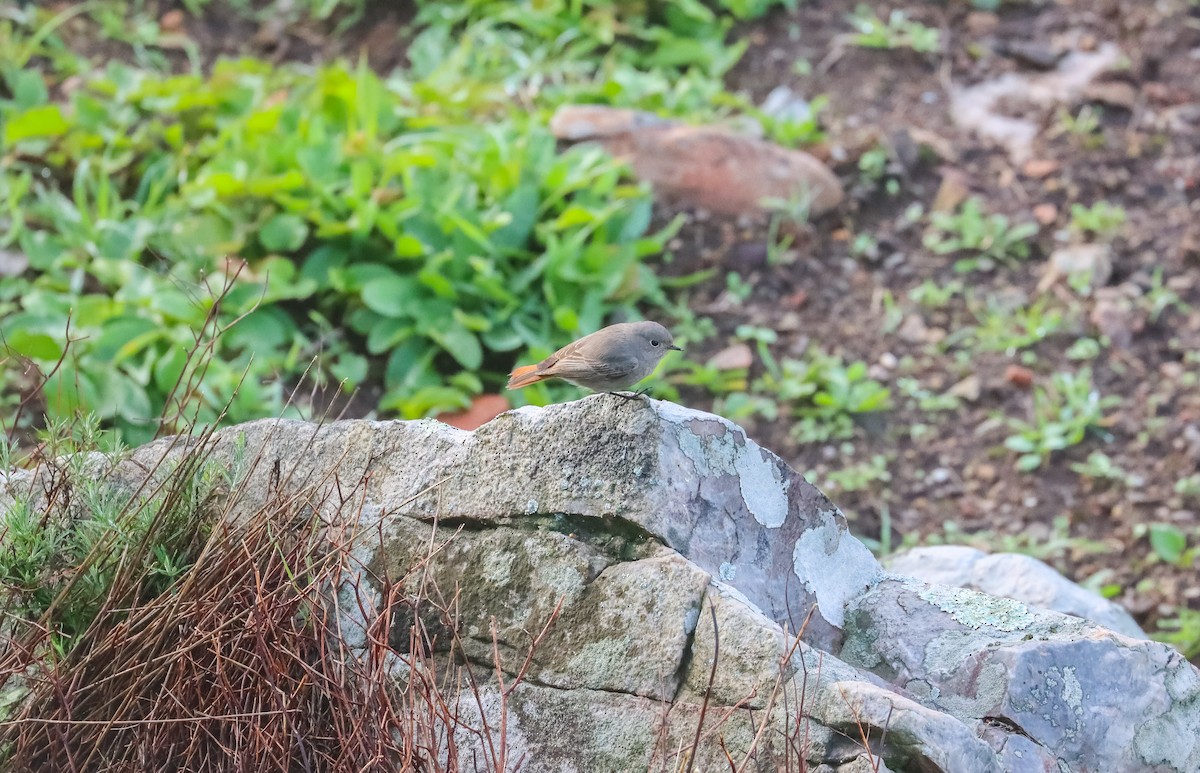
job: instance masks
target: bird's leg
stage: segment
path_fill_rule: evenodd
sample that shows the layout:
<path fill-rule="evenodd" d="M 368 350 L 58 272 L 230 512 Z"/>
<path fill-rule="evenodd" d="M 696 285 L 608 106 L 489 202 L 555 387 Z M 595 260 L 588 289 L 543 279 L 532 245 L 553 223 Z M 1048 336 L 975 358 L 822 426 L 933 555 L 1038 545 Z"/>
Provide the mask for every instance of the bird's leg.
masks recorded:
<path fill-rule="evenodd" d="M 607 393 L 618 397 L 626 401 L 636 400 L 640 399 L 649 391 L 647 387 L 631 393 L 613 391 Z"/>

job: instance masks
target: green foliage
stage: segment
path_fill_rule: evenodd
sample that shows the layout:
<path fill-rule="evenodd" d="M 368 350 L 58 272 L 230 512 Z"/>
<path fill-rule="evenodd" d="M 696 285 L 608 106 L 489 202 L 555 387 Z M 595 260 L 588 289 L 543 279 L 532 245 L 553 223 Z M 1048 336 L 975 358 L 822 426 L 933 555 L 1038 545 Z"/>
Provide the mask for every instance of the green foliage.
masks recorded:
<path fill-rule="evenodd" d="M 1179 608 L 1175 616 L 1158 620 L 1158 630 L 1151 635 L 1154 639 L 1170 644 L 1179 649 L 1185 658 L 1192 659 L 1200 656 L 1200 611 L 1184 608 Z"/>
<path fill-rule="evenodd" d="M 891 482 L 892 476 L 888 469 L 889 460 L 887 456 L 880 454 L 875 454 L 868 461 L 847 464 L 830 472 L 820 479 L 810 474 L 806 477 L 812 480 L 817 480 L 820 487 L 828 493 L 850 493 L 868 490 L 875 484 Z"/>
<path fill-rule="evenodd" d="M 1052 307 L 1050 301 L 1043 297 L 1026 306 L 1014 307 L 991 298 L 984 304 L 970 303 L 978 324 L 960 329 L 946 343 L 956 343 L 962 340 L 968 341 L 970 349 L 978 351 L 1005 352 L 1011 356 L 1019 351 L 1034 345 L 1058 331 L 1064 325 L 1064 316 L 1061 311 Z"/>
<path fill-rule="evenodd" d="M 850 40 L 854 45 L 866 48 L 883 49 L 908 48 L 920 53 L 932 53 L 940 50 L 940 31 L 909 19 L 903 11 L 898 9 L 893 10 L 885 21 L 878 17 L 868 5 L 863 4 L 856 7 L 854 14 L 849 19 L 856 32 L 850 36 Z"/>
<path fill-rule="evenodd" d="M 1039 232 L 1035 223 L 1012 224 L 1006 216 L 998 214 L 985 214 L 979 198 L 970 198 L 963 204 L 958 213 L 933 212 L 931 216 L 931 227 L 924 239 L 925 246 L 937 254 L 966 253 L 955 265 L 956 270 L 969 271 L 977 269 L 990 270 L 997 264 L 1010 265 L 1029 256 L 1029 240 Z"/>
<path fill-rule="evenodd" d="M 927 279 L 921 284 L 911 289 L 908 293 L 909 299 L 925 308 L 936 309 L 944 308 L 955 298 L 963 294 L 965 286 L 960 280 L 953 280 L 941 285 L 931 279 Z"/>
<path fill-rule="evenodd" d="M 1130 474 L 1108 455 L 1100 451 L 1092 451 L 1084 463 L 1075 463 L 1071 465 L 1071 470 L 1084 477 L 1096 480 L 1108 480 L 1117 482 L 1124 486 L 1135 488 L 1141 485 L 1144 481 L 1138 476 Z"/>
<path fill-rule="evenodd" d="M 1089 207 L 1076 202 L 1071 205 L 1071 229 L 1081 235 L 1092 234 L 1100 238 L 1110 238 L 1117 233 L 1126 221 L 1126 213 L 1123 207 L 1101 200 Z"/>
<path fill-rule="evenodd" d="M 1187 500 L 1193 500 L 1200 501 L 1200 473 L 1196 473 L 1191 475 L 1183 477 L 1176 481 L 1174 488 L 1175 493 Z"/>
<path fill-rule="evenodd" d="M 1161 523 L 1153 523 L 1148 525 L 1146 531 L 1151 548 L 1155 555 L 1164 562 L 1184 566 L 1191 565 L 1192 554 L 1187 550 L 1187 537 L 1182 530 L 1173 524 Z"/>
<path fill-rule="evenodd" d="M 1091 369 L 1085 368 L 1076 373 L 1063 372 L 1054 374 L 1049 388 L 1035 387 L 1032 416 L 1029 420 L 1009 419 L 1009 425 L 1016 432 L 1005 441 L 1005 447 L 1018 453 L 1017 469 L 1027 471 L 1038 468 L 1052 453 L 1081 443 L 1089 431 L 1100 431 L 1105 425 L 1104 411 L 1119 402 L 1119 398 L 1101 396 L 1093 386 Z"/>
<path fill-rule="evenodd" d="M 840 357 L 812 348 L 802 360 L 787 358 L 776 364 L 772 360 L 767 362 L 767 372 L 754 384 L 754 390 L 788 406 L 791 414 L 797 421 L 793 426 L 793 434 L 799 442 L 819 442 L 850 437 L 853 433 L 855 415 L 888 410 L 891 406 L 890 390 L 867 375 L 867 365 L 861 361 L 848 364 Z"/>
<path fill-rule="evenodd" d="M 83 632 L 104 608 L 117 608 L 164 593 L 197 555 L 211 526 L 206 503 L 219 486 L 230 487 L 241 467 L 218 467 L 190 458 L 160 473 L 170 482 L 156 490 L 137 493 L 106 475 L 111 464 L 120 459 L 120 450 L 107 443 L 107 458 L 91 452 L 105 447 L 97 416 L 83 416 L 71 425 L 59 421 L 43 432 L 42 442 L 47 449 L 61 454 L 61 471 L 48 477 L 53 488 L 40 499 L 20 495 L 0 518 L 0 578 L 9 611 L 24 622 L 49 625 L 62 652 L 67 651 L 73 638 Z M 48 503 L 71 501 L 70 509 Z"/>
<path fill-rule="evenodd" d="M 460 405 L 481 387 L 479 378 L 444 383 L 456 370 L 482 371 L 486 356 L 524 348 L 548 350 L 563 339 L 600 326 L 607 313 L 658 292 L 655 278 L 639 263 L 662 248 L 662 237 L 646 238 L 651 198 L 599 150 L 579 148 L 558 155 L 550 133 L 534 125 L 445 125 L 419 114 L 438 107 L 415 105 L 367 71 L 332 65 L 312 78 L 246 61 L 218 64 L 211 78 L 157 78 L 116 64 L 73 95 L 73 122 L 26 122 L 15 147 L 55 165 L 72 178 L 68 195 L 18 165 L 5 172 L 14 224 L 5 241 L 19 243 L 37 273 L 6 288 L 11 310 L 1 327 L 14 350 L 49 369 L 68 349 L 67 317 L 71 315 L 70 369 L 46 388 L 51 416 L 71 415 L 78 407 L 119 422 L 133 439 L 154 434 L 152 423 L 185 367 L 184 353 L 212 312 L 221 335 L 197 399 L 209 419 L 232 397 L 230 420 L 279 412 L 284 391 L 273 375 L 297 374 L 324 347 L 327 378 L 363 379 L 366 355 L 383 355 L 384 406 L 409 417 Z M 217 281 L 227 253 L 249 260 L 251 269 Z M 6 105 L 6 114 L 20 119 L 46 109 Z M 294 301 L 314 309 L 309 320 L 286 309 Z M 331 332 L 344 326 L 358 338 L 341 340 Z M 496 382 L 514 355 L 489 373 Z M 223 283 L 231 284 L 214 311 Z"/>
<path fill-rule="evenodd" d="M 756 116 L 771 134 L 800 141 L 820 136 L 814 117 L 798 122 L 772 119 L 725 90 L 720 77 L 742 53 L 724 40 L 733 22 L 762 14 L 780 0 L 727 0 L 717 4 L 556 0 L 527 7 L 485 0 L 420 4 L 409 69 L 382 80 L 364 66 L 280 67 L 252 60 L 217 61 L 210 75 L 169 75 L 116 63 L 95 71 L 55 35 L 73 15 L 86 14 L 115 37 L 118 4 L 99 1 L 57 16 L 34 10 L 0 21 L 1 120 L 10 164 L 0 171 L 0 246 L 27 254 L 31 270 L 0 287 L 0 394 L 16 394 L 16 357 L 27 358 L 52 375 L 43 390 L 51 419 L 90 410 L 136 443 L 156 434 L 169 416 L 235 421 L 285 412 L 289 388 L 305 376 L 319 384 L 382 385 L 381 409 L 410 418 L 463 407 L 480 391 L 498 388 L 515 360 L 544 356 L 571 338 L 666 299 L 645 259 L 660 252 L 672 229 L 648 235 L 652 199 L 622 166 L 594 147 L 560 151 L 544 125 L 551 109 L 566 101 L 604 102 L 706 119 L 740 109 Z M 346 20 L 362 10 L 362 1 L 308 0 L 275 11 Z M 121 40 L 147 47 L 159 30 L 142 25 L 141 4 L 133 4 Z M 55 101 L 53 85 L 79 75 L 66 103 Z M 210 10 L 208 0 L 191 0 L 190 11 Z M 525 399 L 546 400 L 550 394 L 535 388 Z M 205 356 L 188 357 L 199 338 Z"/>

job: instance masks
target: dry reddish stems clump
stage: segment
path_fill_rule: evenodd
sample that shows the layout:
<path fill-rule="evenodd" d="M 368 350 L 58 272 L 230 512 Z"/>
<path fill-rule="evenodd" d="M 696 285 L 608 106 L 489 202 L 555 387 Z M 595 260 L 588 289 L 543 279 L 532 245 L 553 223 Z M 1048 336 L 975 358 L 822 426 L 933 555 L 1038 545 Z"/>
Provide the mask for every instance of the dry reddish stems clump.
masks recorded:
<path fill-rule="evenodd" d="M 0 654 L 0 691 L 24 678 L 31 694 L 0 726 L 0 744 L 7 769 L 69 771 L 436 771 L 460 769 L 456 739 L 464 732 L 483 739 L 483 759 L 471 759 L 476 769 L 505 770 L 505 747 L 485 721 L 465 721 L 459 714 L 460 696 L 481 688 L 473 679 L 464 679 L 460 645 L 434 641 L 422 621 L 441 618 L 441 631 L 456 629 L 455 622 L 432 596 L 417 573 L 393 582 L 378 580 L 380 594 L 355 594 L 360 598 L 379 597 L 379 609 L 357 610 L 368 628 L 346 631 L 337 621 L 337 587 L 363 576 L 349 549 L 354 529 L 320 522 L 312 516 L 314 499 L 310 491 L 280 499 L 240 524 L 217 526 L 191 569 L 167 593 L 126 609 L 106 606 L 63 659 L 48 658 L 50 635 L 45 626 L 25 625 Z M 409 625 L 399 652 L 388 644 L 398 618 Z M 407 680 L 395 676 L 400 662 L 409 664 Z M 338 522 L 358 523 L 357 512 Z M 115 588 L 110 599 L 125 595 Z"/>

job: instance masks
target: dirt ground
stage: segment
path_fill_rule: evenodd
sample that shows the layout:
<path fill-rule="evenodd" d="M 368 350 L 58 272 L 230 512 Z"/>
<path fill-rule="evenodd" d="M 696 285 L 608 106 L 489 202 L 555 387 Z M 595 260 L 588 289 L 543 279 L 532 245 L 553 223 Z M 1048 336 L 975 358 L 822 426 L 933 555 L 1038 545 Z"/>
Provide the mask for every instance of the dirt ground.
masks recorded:
<path fill-rule="evenodd" d="M 1173 491 L 1176 481 L 1200 467 L 1200 393 L 1186 378 L 1198 368 L 1184 358 L 1200 349 L 1200 111 L 1192 109 L 1190 128 L 1164 130 L 1146 117 L 1200 104 L 1200 6 L 1090 0 L 1006 7 L 999 15 L 972 11 L 966 3 L 872 3 L 881 18 L 893 7 L 942 32 L 944 57 L 846 47 L 841 57 L 830 57 L 856 3 L 851 0 L 801 3 L 793 28 L 768 21 L 745 30 L 752 45 L 730 84 L 761 99 L 781 82 L 803 95 L 827 94 L 828 141 L 845 149 L 847 160 L 835 166 L 855 195 L 843 213 L 813 225 L 801 259 L 789 267 L 748 269 L 755 291 L 745 307 L 718 315 L 727 330 L 746 320 L 774 327 L 794 310 L 782 349 L 799 349 L 807 338 L 871 364 L 900 362 L 888 375 L 914 377 L 936 393 L 975 376 L 979 397 L 958 410 L 932 417 L 901 398 L 885 422 L 854 442 L 856 460 L 885 453 L 891 481 L 833 497 L 853 518 L 856 532 L 879 537 L 882 513 L 889 512 L 893 542 L 938 534 L 949 521 L 960 531 L 1015 535 L 1011 543 L 1032 547 L 1074 579 L 1121 586 L 1117 599 L 1146 625 L 1178 605 L 1200 608 L 1200 586 L 1192 566 L 1171 566 L 1154 559 L 1139 525 L 1163 521 L 1195 534 L 1200 514 Z M 1153 320 L 1134 314 L 1099 322 L 1113 340 L 1093 363 L 1097 389 L 1122 401 L 1108 412 L 1108 440 L 1095 438 L 1055 455 L 1035 473 L 1017 472 L 1002 444 L 1009 431 L 996 416 L 1026 417 L 1032 409 L 1032 391 L 1005 371 L 1022 360 L 1004 353 L 939 351 L 921 329 L 953 332 L 973 321 L 962 295 L 932 313 L 908 301 L 908 292 L 929 278 L 940 284 L 963 279 L 978 292 L 1034 303 L 1056 231 L 1067 226 L 1071 203 L 1103 200 L 1124 207 L 1128 221 L 1114 240 L 1110 288 L 1128 283 L 1146 290 L 1156 269 L 1184 303 Z M 1129 66 L 1107 82 L 1128 85 L 1133 105 L 1101 104 L 1100 138 L 1084 143 L 1044 122 L 1033 142 L 1032 161 L 1051 160 L 1056 168 L 1046 175 L 954 126 L 948 91 L 1012 72 L 1037 73 L 1021 56 L 999 53 L 1016 44 L 1049 49 L 1068 36 L 1087 48 L 1115 42 Z M 1038 205 L 1053 204 L 1057 214 L 1040 232 L 1031 261 L 987 275 L 955 275 L 951 260 L 921 248 L 922 228 L 910 226 L 903 212 L 916 201 L 929 208 L 945 175 L 955 175 L 993 211 L 1027 223 Z M 1097 335 L 1097 300 L 1067 298 L 1076 309 L 1062 328 L 1033 347 L 1032 384 L 1045 383 L 1054 372 L 1078 368 L 1065 354 L 1080 335 Z M 764 423 L 750 430 L 799 469 L 826 472 L 845 462 L 839 449 L 790 443 L 786 427 Z M 897 195 L 855 187 L 856 161 L 875 141 L 885 144 L 901 179 Z M 1081 476 L 1070 468 L 1100 449 L 1143 484 L 1134 488 Z M 940 158 L 906 165 L 909 145 L 928 134 L 945 143 Z M 879 247 L 876 259 L 852 258 L 850 234 L 870 233 Z M 889 333 L 884 291 L 896 298 L 904 321 Z M 812 75 L 791 75 L 790 63 L 800 56 L 813 63 Z M 910 428 L 932 423 L 933 431 L 914 440 Z M 719 287 L 698 301 L 719 304 Z"/>
<path fill-rule="evenodd" d="M 838 172 L 850 195 L 841 210 L 802 229 L 790 264 L 768 265 L 765 222 L 691 218 L 678 237 L 668 274 L 716 267 L 714 279 L 691 290 L 691 307 L 716 321 L 720 335 L 688 355 L 702 361 L 732 342 L 739 324 L 761 325 L 778 331 L 777 355 L 798 354 L 812 344 L 870 365 L 874 376 L 892 387 L 894 409 L 863 424 L 847 443 L 796 443 L 787 421 L 746 420 L 751 435 L 819 482 L 830 473 L 882 454 L 890 480 L 832 494 L 860 535 L 896 545 L 983 532 L 992 549 L 1018 546 L 1044 557 L 1074 579 L 1102 586 L 1149 628 L 1180 606 L 1200 609 L 1200 586 L 1190 559 L 1171 565 L 1156 557 L 1146 538 L 1146 524 L 1167 523 L 1200 540 L 1200 501 L 1175 493 L 1176 480 L 1200 471 L 1200 395 L 1187 354 L 1200 351 L 1200 6 L 1186 1 L 1078 0 L 1006 4 L 995 14 L 973 9 L 967 1 L 870 3 L 881 19 L 894 9 L 942 33 L 940 53 L 868 49 L 843 44 L 857 0 L 803 0 L 795 13 L 781 13 L 736 31 L 751 45 L 728 82 L 760 102 L 780 84 L 808 98 L 827 94 L 826 143 L 815 150 Z M 1105 86 L 1083 102 L 1099 124 L 1090 136 L 1062 130 L 1061 112 L 1028 110 L 1038 126 L 1028 163 L 956 126 L 951 116 L 951 92 L 1008 73 L 1036 74 L 1054 63 L 1065 45 L 1093 51 L 1109 42 L 1119 47 L 1124 66 L 1101 78 Z M 1107 411 L 1106 433 L 1053 456 L 1035 472 L 1016 472 L 1004 417 L 1029 417 L 1035 388 L 1057 372 L 1080 369 L 1066 354 L 1078 338 L 1104 332 L 1110 341 L 1091 362 L 1098 391 L 1122 399 Z M 305 27 L 261 27 L 213 14 L 187 28 L 208 61 L 220 54 L 246 53 L 303 61 L 366 49 L 371 65 L 386 70 L 404 61 L 397 35 L 413 14 L 408 4 L 379 3 L 336 41 Z M 915 203 L 929 211 L 946 177 L 1018 223 L 1043 219 L 1030 260 L 989 272 L 955 273 L 953 256 L 934 255 L 921 245 L 926 223 L 907 216 Z M 1112 241 L 1111 293 L 1149 293 L 1157 270 L 1180 301 L 1155 317 L 1097 294 L 1084 298 L 1062 285 L 1039 290 L 1049 255 L 1062 240 L 1073 204 L 1102 200 L 1124 207 L 1128 219 Z M 1066 315 L 1062 327 L 1028 349 L 1035 357 L 956 344 L 955 333 L 977 322 L 964 291 L 934 309 L 915 303 L 908 293 L 928 280 L 942 286 L 958 280 L 981 297 L 1006 298 L 1017 308 L 1045 297 Z M 906 376 L 936 395 L 957 386 L 965 397 L 956 409 L 931 413 L 895 387 Z M 1072 467 L 1100 449 L 1138 485 L 1079 475 Z M 876 146 L 886 149 L 892 189 L 863 179 L 858 161 Z M 754 288 L 744 303 L 730 298 L 725 287 L 731 270 Z M 685 403 L 710 409 L 713 398 L 698 390 L 684 393 Z M 1069 118 L 1079 113 L 1077 104 L 1062 106 Z"/>

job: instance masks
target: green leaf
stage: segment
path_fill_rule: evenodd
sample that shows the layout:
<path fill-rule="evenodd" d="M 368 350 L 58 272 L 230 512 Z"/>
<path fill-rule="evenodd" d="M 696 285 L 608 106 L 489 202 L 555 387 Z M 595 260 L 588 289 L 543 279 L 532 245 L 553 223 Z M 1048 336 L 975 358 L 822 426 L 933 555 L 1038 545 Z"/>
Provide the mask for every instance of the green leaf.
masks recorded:
<path fill-rule="evenodd" d="M 1179 562 L 1187 546 L 1187 539 L 1183 532 L 1175 526 L 1170 524 L 1156 523 L 1149 525 L 1149 538 L 1150 544 L 1155 553 L 1164 561 L 1174 564 Z"/>
<path fill-rule="evenodd" d="M 482 364 L 483 354 L 482 347 L 477 336 L 460 323 L 454 322 L 442 328 L 431 328 L 427 334 L 455 359 L 461 366 L 469 370 L 477 370 Z"/>
<path fill-rule="evenodd" d="M 308 237 L 308 226 L 302 218 L 289 214 L 277 214 L 265 223 L 259 233 L 259 241 L 268 252 L 292 252 L 300 248 Z"/>
<path fill-rule="evenodd" d="M 365 305 L 373 311 L 388 317 L 399 318 L 410 318 L 417 312 L 420 296 L 417 280 L 392 273 L 378 276 L 363 286 L 361 296 Z"/>
<path fill-rule="evenodd" d="M 65 134 L 70 127 L 58 105 L 49 104 L 37 106 L 8 119 L 4 129 L 4 144 L 13 144 L 26 139 L 56 137 Z"/>
<path fill-rule="evenodd" d="M 44 362 L 56 362 L 61 358 L 63 351 L 55 339 L 45 333 L 37 333 L 26 330 L 16 330 L 4 338 L 4 342 L 12 352 L 27 358 Z"/>
<path fill-rule="evenodd" d="M 1041 464 L 1042 460 L 1040 455 L 1034 454 L 1027 454 L 1018 458 L 1016 465 L 1017 470 L 1022 471 L 1031 471 L 1038 468 Z"/>

